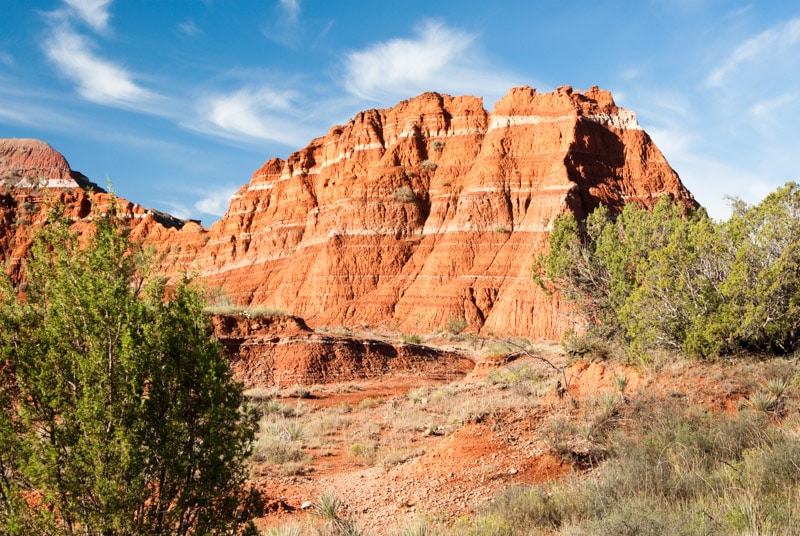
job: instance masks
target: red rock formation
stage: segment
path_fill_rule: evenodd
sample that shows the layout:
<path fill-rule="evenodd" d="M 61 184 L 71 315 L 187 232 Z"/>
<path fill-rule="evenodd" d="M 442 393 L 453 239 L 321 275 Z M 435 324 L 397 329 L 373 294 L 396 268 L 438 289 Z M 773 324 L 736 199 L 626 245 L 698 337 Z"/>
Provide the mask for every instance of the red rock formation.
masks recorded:
<path fill-rule="evenodd" d="M 366 339 L 313 332 L 300 318 L 288 316 L 264 316 L 253 318 L 231 315 L 218 315 L 211 318 L 215 334 L 226 347 L 236 376 L 247 388 L 268 386 L 289 387 L 299 384 L 311 385 L 408 374 L 445 379 L 466 374 L 474 369 L 474 362 L 456 352 L 444 351 L 420 345 L 394 344 L 374 339 Z"/>
<path fill-rule="evenodd" d="M 3 187 L 7 189 L 15 187 L 25 189 L 54 188 L 75 188 L 88 185 L 88 179 L 81 174 L 71 170 L 65 158 L 46 143 L 31 139 L 0 139 L 0 178 Z"/>
<path fill-rule="evenodd" d="M 646 133 L 639 128 L 634 114 L 615 105 L 610 93 L 594 88 L 582 94 L 566 87 L 544 95 L 524 86 L 513 89 L 487 114 L 480 99 L 426 93 L 389 109 L 361 112 L 345 126 L 337 126 L 285 161 L 270 159 L 234 197 L 226 215 L 209 230 L 209 241 L 197 257 L 203 277 L 237 303 L 270 306 L 302 316 L 312 324 L 384 324 L 409 332 L 424 332 L 445 326 L 450 318 L 466 318 L 471 329 L 489 333 L 510 333 L 539 338 L 557 338 L 566 326 L 557 304 L 532 284 L 530 265 L 545 245 L 552 219 L 566 210 L 582 216 L 602 202 L 618 208 L 630 200 L 650 207 L 664 192 L 693 205 L 694 200 Z"/>
<path fill-rule="evenodd" d="M 336 127 L 284 161 L 272 158 L 253 174 L 251 181 L 236 193 L 225 216 L 207 231 L 119 199 L 121 210 L 130 219 L 134 236 L 144 237 L 163 253 L 163 273 L 198 272 L 210 287 L 219 287 L 234 303 L 280 309 L 304 318 L 312 325 L 381 325 L 407 332 L 426 332 L 446 326 L 450 318 L 466 320 L 470 330 L 556 340 L 568 325 L 555 300 L 542 293 L 531 280 L 531 263 L 545 246 L 553 218 L 568 210 L 582 217 L 602 202 L 618 209 L 628 201 L 651 207 L 666 192 L 688 204 L 696 203 L 631 112 L 616 106 L 609 92 L 593 88 L 583 93 L 565 87 L 545 95 L 523 86 L 511 90 L 488 114 L 480 99 L 427 93 L 388 109 L 361 112 L 346 125 Z M 90 197 L 103 203 L 105 193 L 87 194 L 80 175 L 70 171 L 65 159 L 40 142 L 6 139 L 0 146 L 0 169 L 0 246 L 14 258 L 23 256 L 27 234 L 13 231 L 12 223 L 36 213 L 42 185 L 58 191 L 73 208 L 76 223 L 89 215 Z"/>
<path fill-rule="evenodd" d="M 50 208 L 56 204 L 62 204 L 77 230 L 82 231 L 91 217 L 93 203 L 101 210 L 107 210 L 112 197 L 80 173 L 72 170 L 64 157 L 43 141 L 27 139 L 0 139 L 0 259 L 8 262 L 7 270 L 15 277 L 20 277 L 20 262 L 27 254 L 33 235 L 47 218 Z M 132 238 L 145 238 L 158 245 L 166 243 L 182 243 L 186 252 L 190 252 L 192 246 L 204 242 L 197 231 L 206 232 L 202 227 L 144 207 L 119 198 L 115 198 L 117 216 L 129 222 Z"/>

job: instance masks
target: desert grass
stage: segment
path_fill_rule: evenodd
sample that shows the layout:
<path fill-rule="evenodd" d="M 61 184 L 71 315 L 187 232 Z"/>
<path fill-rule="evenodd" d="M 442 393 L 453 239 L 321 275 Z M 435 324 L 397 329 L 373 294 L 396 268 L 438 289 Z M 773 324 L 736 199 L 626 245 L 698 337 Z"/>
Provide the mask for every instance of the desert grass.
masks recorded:
<path fill-rule="evenodd" d="M 397 527 L 395 534 L 458 536 L 470 534 L 515 535 L 546 534 L 550 535 L 721 534 L 800 534 L 800 382 L 795 359 L 742 359 L 738 361 L 701 364 L 667 353 L 640 361 L 637 373 L 648 379 L 633 393 L 629 378 L 617 373 L 606 390 L 581 398 L 553 396 L 555 374 L 528 362 L 513 362 L 489 372 L 485 380 L 411 389 L 402 397 L 315 409 L 290 418 L 285 410 L 273 411 L 272 420 L 300 421 L 305 449 L 319 437 L 339 437 L 347 460 L 358 466 L 378 466 L 388 471 L 425 453 L 419 436 L 451 434 L 468 423 L 493 419 L 498 422 L 520 414 L 536 418 L 540 446 L 575 465 L 576 471 L 559 481 L 504 490 L 485 510 L 466 520 L 421 518 L 407 527 Z M 723 393 L 741 397 L 739 407 L 723 411 L 701 404 L 688 404 L 687 386 L 700 378 L 719 386 Z M 354 524 L 321 523 L 303 530 L 305 535 L 359 528 Z M 670 390 L 655 391 L 655 386 L 674 382 L 689 381 Z"/>
<path fill-rule="evenodd" d="M 746 409 L 732 416 L 652 401 L 627 410 L 625 429 L 609 444 L 609 458 L 588 474 L 574 475 L 562 482 L 507 490 L 474 523 L 481 534 L 520 534 L 800 534 L 800 429 L 796 423 L 776 428 L 762 410 Z M 565 439 L 563 449 L 571 453 L 575 446 Z"/>

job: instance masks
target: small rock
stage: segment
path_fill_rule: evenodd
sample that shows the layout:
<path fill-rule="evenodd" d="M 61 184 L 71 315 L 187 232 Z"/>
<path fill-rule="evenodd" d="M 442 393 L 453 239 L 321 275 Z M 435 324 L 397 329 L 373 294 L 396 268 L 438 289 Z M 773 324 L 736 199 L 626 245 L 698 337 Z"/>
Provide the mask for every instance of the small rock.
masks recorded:
<path fill-rule="evenodd" d="M 510 475 L 514 475 L 518 473 L 518 470 L 514 468 L 510 468 L 508 472 Z"/>
<path fill-rule="evenodd" d="M 310 501 L 306 501 L 301 504 L 301 509 L 304 510 L 312 507 L 313 505 L 314 504 Z"/>

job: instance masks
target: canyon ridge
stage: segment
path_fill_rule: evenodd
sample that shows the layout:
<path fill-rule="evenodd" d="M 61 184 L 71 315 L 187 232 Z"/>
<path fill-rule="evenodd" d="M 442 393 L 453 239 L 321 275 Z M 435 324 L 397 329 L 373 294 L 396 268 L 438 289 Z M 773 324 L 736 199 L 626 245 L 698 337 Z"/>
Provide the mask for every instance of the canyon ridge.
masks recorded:
<path fill-rule="evenodd" d="M 544 293 L 531 279 L 531 264 L 547 245 L 548 233 L 556 216 L 570 211 L 580 218 L 602 203 L 617 211 L 630 201 L 650 208 L 666 193 L 691 207 L 697 204 L 631 111 L 616 106 L 610 92 L 593 87 L 583 93 L 566 86 L 545 94 L 528 87 L 513 88 L 488 113 L 480 98 L 426 93 L 390 108 L 361 111 L 345 125 L 336 126 L 284 160 L 270 158 L 233 197 L 225 215 L 208 228 L 117 198 L 117 211 L 130 221 L 131 234 L 158 249 L 161 272 L 174 278 L 187 271 L 196 274 L 226 303 L 278 310 L 301 317 L 311 326 L 376 326 L 407 333 L 427 333 L 454 322 L 483 335 L 516 335 L 556 341 L 570 324 L 557 298 Z M 110 195 L 70 168 L 65 158 L 44 142 L 34 140 L 0 139 L 0 247 L 11 273 L 16 277 L 35 228 L 47 217 L 43 205 L 59 200 L 78 229 L 89 220 L 92 203 L 104 207 Z"/>

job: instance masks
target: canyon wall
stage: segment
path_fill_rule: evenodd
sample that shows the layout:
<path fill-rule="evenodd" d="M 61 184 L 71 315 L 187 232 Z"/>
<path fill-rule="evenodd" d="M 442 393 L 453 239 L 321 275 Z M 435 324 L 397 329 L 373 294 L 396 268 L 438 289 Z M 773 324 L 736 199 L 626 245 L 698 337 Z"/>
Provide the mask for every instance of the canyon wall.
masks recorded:
<path fill-rule="evenodd" d="M 489 334 L 513 334 L 539 339 L 557 339 L 569 324 L 557 299 L 544 294 L 531 280 L 531 263 L 544 248 L 554 218 L 569 211 L 581 218 L 602 202 L 618 209 L 629 201 L 651 207 L 665 193 L 691 206 L 696 203 L 648 135 L 639 127 L 634 113 L 616 106 L 610 93 L 594 87 L 582 93 L 566 87 L 545 94 L 524 86 L 513 89 L 488 113 L 480 98 L 426 93 L 387 109 L 362 111 L 346 125 L 336 126 L 285 160 L 270 158 L 234 196 L 226 214 L 208 230 L 119 199 L 135 237 L 142 237 L 160 250 L 162 272 L 173 276 L 186 271 L 196 273 L 226 300 L 241 305 L 269 307 L 302 317 L 311 325 L 380 326 L 405 332 L 427 333 L 456 320 L 465 320 L 469 330 Z M 108 197 L 71 169 L 59 154 L 30 140 L 4 140 L 0 146 L 0 245 L 8 258 L 20 259 L 29 240 L 18 223 L 40 217 L 41 190 L 57 191 L 72 208 L 76 224 L 89 216 L 89 195 L 105 203 Z M 36 160 L 30 151 L 43 151 Z"/>
<path fill-rule="evenodd" d="M 346 125 L 337 126 L 285 160 L 271 159 L 255 172 L 249 184 L 237 191 L 225 216 L 211 227 L 208 241 L 196 261 L 206 282 L 221 289 L 235 303 L 269 306 L 304 317 L 312 325 L 381 325 L 407 332 L 426 332 L 446 326 L 450 319 L 466 319 L 470 330 L 556 340 L 568 325 L 557 301 L 541 292 L 531 280 L 531 263 L 546 245 L 547 235 L 555 216 L 570 210 L 581 218 L 602 202 L 618 208 L 630 201 L 651 207 L 666 192 L 693 206 L 694 200 L 631 112 L 616 106 L 609 92 L 593 88 L 582 94 L 566 87 L 545 95 L 523 86 L 511 90 L 488 114 L 479 98 L 426 93 L 389 109 L 362 111 Z"/>

